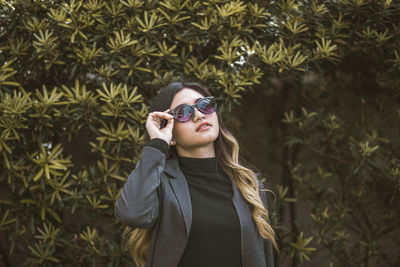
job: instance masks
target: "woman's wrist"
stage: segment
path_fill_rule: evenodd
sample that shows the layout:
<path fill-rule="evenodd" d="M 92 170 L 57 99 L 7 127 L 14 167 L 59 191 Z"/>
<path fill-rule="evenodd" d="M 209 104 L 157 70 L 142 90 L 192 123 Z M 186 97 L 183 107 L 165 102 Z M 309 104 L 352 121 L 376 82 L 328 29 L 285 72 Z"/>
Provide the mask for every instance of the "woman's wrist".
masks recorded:
<path fill-rule="evenodd" d="M 155 148 L 159 150 L 164 153 L 167 153 L 169 148 L 169 144 L 164 140 L 160 138 L 152 138 L 148 144 L 146 146 Z"/>

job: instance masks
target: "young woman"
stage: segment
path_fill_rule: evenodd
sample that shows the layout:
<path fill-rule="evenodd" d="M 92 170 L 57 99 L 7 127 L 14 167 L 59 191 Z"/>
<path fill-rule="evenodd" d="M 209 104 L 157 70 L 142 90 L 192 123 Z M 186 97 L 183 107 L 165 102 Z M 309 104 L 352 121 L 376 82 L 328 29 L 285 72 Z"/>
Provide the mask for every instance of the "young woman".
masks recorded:
<path fill-rule="evenodd" d="M 136 167 L 129 176 L 116 203 L 115 212 L 120 221 L 128 226 L 129 244 L 130 251 L 138 267 L 226 267 L 273 267 L 272 245 L 276 247 L 273 230 L 269 224 L 265 193 L 262 184 L 257 178 L 254 172 L 240 164 L 238 142 L 223 125 L 216 112 L 217 105 L 215 100 L 205 88 L 195 83 L 180 83 L 176 82 L 162 89 L 153 102 L 145 125 L 151 141 L 144 147 Z"/>

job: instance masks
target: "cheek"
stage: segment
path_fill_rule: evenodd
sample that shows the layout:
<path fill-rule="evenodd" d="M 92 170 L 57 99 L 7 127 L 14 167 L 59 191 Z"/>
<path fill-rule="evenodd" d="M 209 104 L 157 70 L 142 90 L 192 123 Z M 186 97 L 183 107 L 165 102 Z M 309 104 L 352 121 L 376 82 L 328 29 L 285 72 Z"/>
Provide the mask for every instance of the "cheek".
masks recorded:
<path fill-rule="evenodd" d="M 220 135 L 219 134 L 219 127 L 218 120 L 217 120 L 215 125 L 218 126 L 214 128 L 216 128 L 215 133 L 216 131 L 216 136 Z"/>
<path fill-rule="evenodd" d="M 178 139 L 185 135 L 185 132 L 187 132 L 186 125 L 183 123 L 175 122 L 174 125 L 172 133 L 174 137 Z"/>
<path fill-rule="evenodd" d="M 216 128 L 219 128 L 218 118 L 215 112 L 212 114 L 211 113 L 212 118 L 211 116 L 212 124 L 218 127 Z"/>
<path fill-rule="evenodd" d="M 218 118 L 216 114 L 217 113 L 213 113 L 212 115 L 211 113 L 209 118 L 207 118 L 210 123 L 214 126 L 213 129 L 214 129 L 213 131 L 214 135 L 218 136 L 219 132 L 219 125 Z"/>

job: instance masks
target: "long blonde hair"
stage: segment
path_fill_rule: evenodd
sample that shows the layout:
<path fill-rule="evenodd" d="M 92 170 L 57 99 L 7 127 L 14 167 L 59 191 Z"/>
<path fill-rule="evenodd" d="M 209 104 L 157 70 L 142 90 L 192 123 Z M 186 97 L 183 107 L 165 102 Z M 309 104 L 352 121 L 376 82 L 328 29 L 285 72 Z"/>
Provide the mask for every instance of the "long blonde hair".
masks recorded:
<path fill-rule="evenodd" d="M 215 142 L 216 156 L 218 164 L 237 186 L 244 199 L 253 206 L 252 215 L 253 219 L 258 229 L 260 235 L 265 239 L 269 240 L 278 251 L 274 231 L 268 222 L 269 215 L 263 204 L 259 194 L 259 183 L 256 174 L 250 169 L 243 166 L 239 160 L 239 144 L 235 138 L 224 126 L 219 119 L 219 135 Z M 152 229 L 141 229 L 139 228 L 133 229 L 127 226 L 123 234 L 128 240 L 128 249 L 134 260 L 137 267 L 143 267 L 145 264 L 148 250 L 150 245 L 152 233 Z M 194 83 L 181 84 L 183 88 L 190 88 L 200 92 L 203 96 L 209 96 L 210 94 L 205 88 L 198 84 Z M 169 156 L 176 156 L 176 151 L 174 147 L 170 148 Z"/>

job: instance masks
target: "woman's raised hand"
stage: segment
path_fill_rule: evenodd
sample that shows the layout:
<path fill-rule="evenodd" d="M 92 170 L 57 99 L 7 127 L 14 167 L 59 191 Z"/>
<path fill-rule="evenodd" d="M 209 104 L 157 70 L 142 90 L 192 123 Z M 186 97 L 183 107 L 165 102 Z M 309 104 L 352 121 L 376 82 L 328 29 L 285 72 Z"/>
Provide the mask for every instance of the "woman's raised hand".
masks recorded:
<path fill-rule="evenodd" d="M 146 128 L 149 135 L 151 139 L 155 138 L 159 138 L 164 140 L 165 141 L 169 144 L 170 144 L 172 137 L 172 131 L 174 123 L 174 121 L 173 116 L 167 113 L 169 110 L 168 108 L 166 111 L 162 112 L 157 112 L 157 111 L 149 113 L 146 123 Z M 163 128 L 161 128 L 161 122 L 163 119 L 167 119 L 167 125 Z"/>

